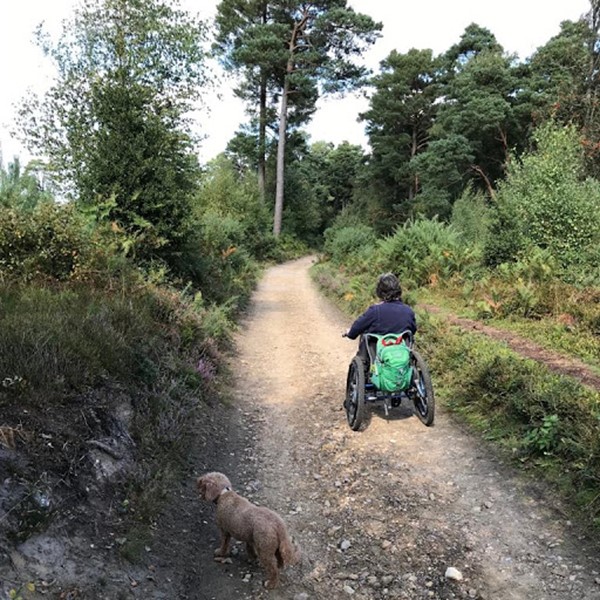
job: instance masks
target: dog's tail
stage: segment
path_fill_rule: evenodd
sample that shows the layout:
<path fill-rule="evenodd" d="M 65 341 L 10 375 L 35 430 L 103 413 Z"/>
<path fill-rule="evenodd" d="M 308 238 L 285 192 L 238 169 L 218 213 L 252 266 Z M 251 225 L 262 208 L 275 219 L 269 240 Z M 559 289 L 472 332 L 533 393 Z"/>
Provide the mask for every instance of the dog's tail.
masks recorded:
<path fill-rule="evenodd" d="M 287 565 L 292 565 L 300 561 L 301 557 L 301 553 L 298 547 L 293 543 L 288 534 L 284 530 L 284 535 L 280 536 L 279 546 L 277 552 L 277 557 L 280 569 Z"/>

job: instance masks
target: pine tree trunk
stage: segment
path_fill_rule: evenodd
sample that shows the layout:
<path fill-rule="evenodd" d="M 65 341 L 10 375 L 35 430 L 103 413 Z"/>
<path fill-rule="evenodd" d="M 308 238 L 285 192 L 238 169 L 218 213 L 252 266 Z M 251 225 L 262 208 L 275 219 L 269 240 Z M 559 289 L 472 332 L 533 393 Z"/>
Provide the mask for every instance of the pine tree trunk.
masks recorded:
<path fill-rule="evenodd" d="M 266 170 L 266 114 L 267 92 L 266 74 L 263 70 L 261 77 L 259 126 L 258 157 L 258 185 L 260 198 L 264 202 L 266 194 L 265 190 Z"/>
<path fill-rule="evenodd" d="M 289 86 L 288 78 L 286 76 L 282 93 L 279 126 L 279 133 L 277 154 L 276 183 L 275 209 L 273 227 L 273 233 L 275 237 L 279 237 L 281 230 L 284 195 L 284 176 L 285 148 L 287 124 L 287 110 Z"/>

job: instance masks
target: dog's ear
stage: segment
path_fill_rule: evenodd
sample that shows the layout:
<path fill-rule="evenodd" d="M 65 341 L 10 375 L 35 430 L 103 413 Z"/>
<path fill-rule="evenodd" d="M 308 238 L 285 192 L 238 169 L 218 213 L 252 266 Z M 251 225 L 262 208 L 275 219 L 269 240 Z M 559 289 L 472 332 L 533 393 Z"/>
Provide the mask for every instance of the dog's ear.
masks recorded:
<path fill-rule="evenodd" d="M 206 485 L 205 478 L 206 477 L 202 476 L 197 479 L 197 486 L 199 494 L 203 500 L 204 498 L 205 500 L 205 491 Z"/>
<path fill-rule="evenodd" d="M 204 499 L 210 502 L 214 501 L 218 497 L 224 487 L 220 485 L 210 476 L 204 476 L 199 478 L 197 483 L 200 494 Z"/>

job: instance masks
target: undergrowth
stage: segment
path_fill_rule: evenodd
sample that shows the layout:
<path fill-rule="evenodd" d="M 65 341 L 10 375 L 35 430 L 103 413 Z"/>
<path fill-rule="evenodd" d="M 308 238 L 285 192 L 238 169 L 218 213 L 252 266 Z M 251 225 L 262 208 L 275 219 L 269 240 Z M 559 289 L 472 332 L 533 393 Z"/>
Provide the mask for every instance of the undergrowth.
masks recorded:
<path fill-rule="evenodd" d="M 0 410 L 2 414 L 0 444 L 29 455 L 26 469 L 6 464 L 29 494 L 36 494 L 45 476 L 44 490 L 56 506 L 63 504 L 62 495 L 85 480 L 82 469 L 86 463 L 86 440 L 112 436 L 106 428 L 115 418 L 112 414 L 117 396 L 133 409 L 128 431 L 135 447 L 135 463 L 126 478 L 109 484 L 115 488 L 110 492 L 129 526 L 122 549 L 125 556 L 133 558 L 173 484 L 181 475 L 197 421 L 209 407 L 223 362 L 223 351 L 231 335 L 234 307 L 204 305 L 203 297 L 164 286 L 138 283 L 118 291 L 73 283 L 31 283 L 6 285 L 0 291 Z M 21 540 L 35 532 L 34 528 L 23 529 L 23 519 L 16 519 L 4 533 Z M 15 503 L 13 514 L 17 517 L 21 506 Z M 42 440 L 53 440 L 50 446 Z"/>

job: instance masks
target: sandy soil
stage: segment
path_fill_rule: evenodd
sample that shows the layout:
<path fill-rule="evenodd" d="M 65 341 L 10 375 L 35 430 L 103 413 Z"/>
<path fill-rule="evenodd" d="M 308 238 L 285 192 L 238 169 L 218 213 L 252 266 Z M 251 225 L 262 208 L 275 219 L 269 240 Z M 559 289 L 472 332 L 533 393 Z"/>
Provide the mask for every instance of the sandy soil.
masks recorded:
<path fill-rule="evenodd" d="M 71 586 L 65 576 L 36 595 L 61 599 L 226 600 L 234 599 L 313 600 L 347 598 L 366 599 L 600 600 L 600 552 L 586 531 L 582 531 L 544 487 L 526 480 L 498 460 L 483 442 L 468 433 L 438 406 L 435 425 L 427 429 L 412 413 L 411 406 L 400 406 L 387 416 L 376 409 L 365 431 L 353 433 L 346 422 L 342 404 L 348 364 L 355 351 L 355 343 L 340 337 L 350 322 L 318 293 L 308 274 L 312 259 L 307 258 L 268 269 L 235 341 L 237 351 L 231 360 L 235 377 L 230 404 L 215 403 L 214 414 L 198 425 L 197 445 L 188 460 L 189 477 L 170 496 L 167 507 L 156 523 L 142 562 L 134 566 L 117 559 L 113 545 L 85 540 L 75 542 L 48 536 L 29 541 L 38 548 L 43 540 L 72 547 L 70 556 L 48 552 L 38 559 L 36 570 L 31 571 L 33 549 L 11 553 L 11 577 L 24 582 L 52 555 L 55 569 L 46 566 L 49 581 L 60 567 L 70 566 Z M 195 477 L 212 469 L 226 473 L 239 493 L 282 514 L 303 554 L 302 564 L 284 570 L 280 589 L 269 592 L 262 587 L 263 574 L 238 543 L 229 565 L 214 562 L 212 555 L 219 542 L 213 505 L 200 501 L 195 491 Z M 461 573 L 461 580 L 446 577 L 449 567 Z"/>

